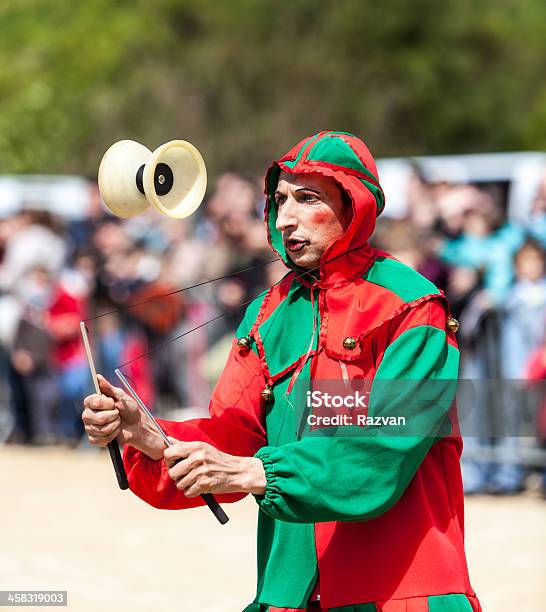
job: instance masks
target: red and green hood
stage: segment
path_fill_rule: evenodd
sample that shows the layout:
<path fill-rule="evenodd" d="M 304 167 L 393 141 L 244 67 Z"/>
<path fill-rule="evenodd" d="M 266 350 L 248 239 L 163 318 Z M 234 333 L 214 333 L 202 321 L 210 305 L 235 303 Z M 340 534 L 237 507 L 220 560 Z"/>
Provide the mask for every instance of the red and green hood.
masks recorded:
<path fill-rule="evenodd" d="M 361 140 L 348 133 L 324 131 L 303 140 L 273 164 L 268 170 L 265 187 L 266 199 L 266 213 L 265 217 L 268 237 L 272 249 L 278 253 L 288 267 L 294 267 L 286 253 L 280 231 L 276 229 L 277 212 L 274 196 L 281 170 L 294 174 L 316 173 L 333 178 L 349 197 L 353 211 L 352 221 L 346 232 L 329 246 L 322 258 L 320 266 L 320 285 L 324 287 L 350 280 L 361 274 L 373 253 L 368 241 L 374 230 L 376 217 L 383 211 L 385 200 L 379 181 L 375 162 L 369 150 Z"/>

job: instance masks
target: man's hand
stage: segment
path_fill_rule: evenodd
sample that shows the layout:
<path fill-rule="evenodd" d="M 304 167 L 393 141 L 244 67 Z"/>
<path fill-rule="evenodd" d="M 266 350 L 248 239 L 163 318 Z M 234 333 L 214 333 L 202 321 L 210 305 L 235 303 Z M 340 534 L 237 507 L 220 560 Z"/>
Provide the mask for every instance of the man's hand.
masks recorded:
<path fill-rule="evenodd" d="M 109 381 L 98 374 L 99 387 L 103 395 L 94 394 L 87 396 L 84 400 L 84 409 L 82 417 L 90 444 L 105 447 L 108 443 L 117 438 L 120 443 L 132 445 L 154 459 L 162 458 L 165 445 L 158 433 L 150 425 L 139 410 L 135 401 L 121 389 L 113 386 Z"/>
<path fill-rule="evenodd" d="M 202 442 L 182 442 L 170 438 L 174 445 L 164 450 L 164 457 L 171 479 L 176 482 L 177 489 L 183 491 L 187 498 L 193 498 L 208 492 L 213 494 L 243 492 L 264 495 L 266 484 L 265 472 L 261 460 L 253 457 L 240 457 L 221 452 L 209 444 Z"/>

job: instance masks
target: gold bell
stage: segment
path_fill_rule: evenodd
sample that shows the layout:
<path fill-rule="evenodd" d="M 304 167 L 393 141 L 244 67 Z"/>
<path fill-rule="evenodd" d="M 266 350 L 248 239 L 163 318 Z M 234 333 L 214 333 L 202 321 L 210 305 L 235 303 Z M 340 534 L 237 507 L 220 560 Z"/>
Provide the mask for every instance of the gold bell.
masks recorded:
<path fill-rule="evenodd" d="M 343 347 L 348 350 L 352 350 L 356 348 L 357 344 L 356 338 L 352 337 L 348 337 L 343 340 Z"/>
<path fill-rule="evenodd" d="M 457 332 L 459 328 L 459 324 L 458 320 L 450 316 L 447 320 L 447 326 L 450 331 L 454 333 L 456 333 Z"/>
<path fill-rule="evenodd" d="M 250 336 L 246 336 L 248 337 L 242 337 L 237 340 L 237 344 L 240 350 L 249 350 L 251 346 L 251 340 Z"/>
<path fill-rule="evenodd" d="M 269 385 L 265 385 L 267 386 L 261 391 L 261 395 L 262 399 L 266 402 L 268 402 L 273 399 L 273 393 L 271 388 Z"/>

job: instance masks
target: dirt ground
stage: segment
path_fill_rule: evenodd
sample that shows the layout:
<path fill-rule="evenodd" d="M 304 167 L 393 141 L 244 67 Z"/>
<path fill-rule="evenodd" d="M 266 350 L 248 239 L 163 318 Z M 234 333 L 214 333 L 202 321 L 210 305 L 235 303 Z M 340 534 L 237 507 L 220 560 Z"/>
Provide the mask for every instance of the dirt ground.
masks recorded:
<path fill-rule="evenodd" d="M 231 520 L 226 527 L 219 526 L 206 509 L 178 512 L 158 511 L 146 505 L 129 492 L 122 492 L 117 488 L 107 452 L 5 447 L 0 450 L 0 590 L 17 589 L 68 590 L 68 609 L 76 611 L 123 611 L 238 612 L 253 599 L 255 576 L 255 542 L 256 508 L 251 498 L 227 507 Z M 474 498 L 466 500 L 467 550 L 472 581 L 486 612 L 544 612 L 546 599 L 546 501 L 526 496 L 514 498 Z"/>

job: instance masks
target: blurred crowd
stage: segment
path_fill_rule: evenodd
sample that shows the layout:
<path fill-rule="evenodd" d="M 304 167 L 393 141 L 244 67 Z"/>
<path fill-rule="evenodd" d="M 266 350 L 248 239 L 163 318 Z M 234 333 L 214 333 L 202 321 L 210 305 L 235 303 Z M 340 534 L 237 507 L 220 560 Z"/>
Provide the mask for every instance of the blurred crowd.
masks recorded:
<path fill-rule="evenodd" d="M 95 184 L 89 216 L 79 221 L 64 221 L 32 206 L 0 220 L 0 430 L 0 442 L 77 445 L 84 443 L 81 420 L 82 398 L 93 389 L 80 332 L 80 321 L 86 321 L 97 369 L 115 383 L 114 369 L 121 365 L 145 402 L 161 414 L 175 418 L 206 410 L 211 389 L 222 368 L 245 303 L 280 278 L 286 270 L 267 246 L 263 222 L 263 196 L 259 184 L 232 173 L 219 177 L 214 190 L 195 220 L 174 221 L 151 212 L 125 221 L 105 213 Z M 463 474 L 466 493 L 517 493 L 527 486 L 530 474 L 546 490 L 544 462 L 546 443 L 546 396 L 540 382 L 546 378 L 546 171 L 535 196 L 527 223 L 513 223 L 506 216 L 506 186 L 429 183 L 415 165 L 407 189 L 407 215 L 405 219 L 380 218 L 372 243 L 422 273 L 445 292 L 460 326 L 458 337 L 462 353 L 459 403 L 465 443 Z"/>
<path fill-rule="evenodd" d="M 526 221 L 521 224 L 508 220 L 506 206 L 507 186 L 502 184 L 470 184 L 428 183 L 415 165 L 408 187 L 407 218 L 399 220 L 383 219 L 375 236 L 375 244 L 417 270 L 443 290 L 448 298 L 453 316 L 461 323 L 457 336 L 461 352 L 460 379 L 458 394 L 459 417 L 465 441 L 462 464 L 465 493 L 514 494 L 529 486 L 546 491 L 545 449 L 546 445 L 546 406 L 542 400 L 545 395 L 546 360 L 546 169 L 543 173 Z"/>

